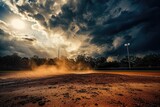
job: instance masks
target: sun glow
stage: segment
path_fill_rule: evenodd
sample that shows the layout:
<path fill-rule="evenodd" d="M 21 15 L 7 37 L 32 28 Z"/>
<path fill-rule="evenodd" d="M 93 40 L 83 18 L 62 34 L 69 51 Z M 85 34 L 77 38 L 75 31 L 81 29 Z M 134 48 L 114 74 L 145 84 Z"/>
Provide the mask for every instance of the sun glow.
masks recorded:
<path fill-rule="evenodd" d="M 11 22 L 12 27 L 15 29 L 21 30 L 25 28 L 25 24 L 22 20 L 18 19 L 13 19 Z"/>

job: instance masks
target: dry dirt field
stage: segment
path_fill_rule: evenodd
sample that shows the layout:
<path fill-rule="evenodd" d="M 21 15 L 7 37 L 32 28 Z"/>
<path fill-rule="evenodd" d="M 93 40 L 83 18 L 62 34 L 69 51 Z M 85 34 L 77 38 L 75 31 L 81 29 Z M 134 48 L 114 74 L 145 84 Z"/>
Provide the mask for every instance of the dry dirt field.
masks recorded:
<path fill-rule="evenodd" d="M 37 107 L 41 106 L 46 107 L 160 107 L 160 72 L 138 72 L 140 71 L 134 72 L 129 71 L 127 72 L 102 72 L 96 71 L 98 72 L 82 73 L 75 73 L 45 76 L 43 77 L 30 78 L 28 77 L 18 78 L 14 77 L 14 73 L 0 73 L 0 107 Z"/>

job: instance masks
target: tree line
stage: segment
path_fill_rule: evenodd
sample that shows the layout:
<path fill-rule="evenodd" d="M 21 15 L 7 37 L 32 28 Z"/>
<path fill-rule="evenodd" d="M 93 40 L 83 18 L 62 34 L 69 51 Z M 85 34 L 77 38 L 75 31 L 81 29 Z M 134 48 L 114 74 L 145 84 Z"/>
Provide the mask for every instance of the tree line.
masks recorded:
<path fill-rule="evenodd" d="M 11 55 L 5 55 L 7 56 L 0 57 L 0 71 L 3 70 L 30 70 L 43 65 L 53 66 L 57 67 L 64 66 L 68 69 L 75 70 L 80 70 L 93 69 L 97 70 L 110 69 L 128 69 L 128 60 L 126 56 L 119 60 L 111 62 L 108 62 L 106 61 L 107 57 L 99 57 L 95 58 L 90 56 L 80 55 L 79 55 L 74 59 L 69 59 L 65 57 L 57 58 L 41 58 L 36 55 L 30 58 L 26 57 L 21 57 L 17 54 L 15 53 Z M 132 69 L 160 69 L 160 54 L 148 54 L 150 55 L 146 55 L 143 57 L 130 56 L 130 61 Z"/>

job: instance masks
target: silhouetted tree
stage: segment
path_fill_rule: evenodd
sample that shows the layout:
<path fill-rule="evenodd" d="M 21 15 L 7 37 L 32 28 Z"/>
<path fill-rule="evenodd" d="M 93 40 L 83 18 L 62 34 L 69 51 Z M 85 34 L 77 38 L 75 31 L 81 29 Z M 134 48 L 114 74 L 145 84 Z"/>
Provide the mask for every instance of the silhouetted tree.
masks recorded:
<path fill-rule="evenodd" d="M 35 66 L 47 65 L 56 66 L 64 66 L 69 69 L 76 70 L 95 69 L 109 69 L 121 67 L 121 68 L 126 67 L 128 67 L 128 61 L 127 57 L 122 58 L 120 61 L 108 62 L 107 62 L 105 57 L 102 57 L 94 58 L 90 56 L 80 55 L 76 56 L 78 57 L 74 59 L 69 59 L 65 57 L 57 58 L 52 59 L 40 58 L 36 55 L 30 58 L 25 57 L 21 58 L 17 53 L 11 54 L 13 55 L 0 56 L 0 70 L 15 70 L 30 69 L 34 67 Z M 132 68 L 159 68 L 160 70 L 160 54 L 150 54 L 143 57 L 130 56 L 130 60 Z"/>
<path fill-rule="evenodd" d="M 46 65 L 56 65 L 56 63 L 54 59 L 48 59 L 46 63 Z"/>
<path fill-rule="evenodd" d="M 159 66 L 160 68 L 160 54 L 152 54 L 144 56 L 141 62 L 142 65 L 146 67 L 152 67 Z"/>
<path fill-rule="evenodd" d="M 27 69 L 31 69 L 30 64 L 30 59 L 26 57 L 22 58 L 21 59 L 21 64 L 20 64 L 22 68 Z"/>

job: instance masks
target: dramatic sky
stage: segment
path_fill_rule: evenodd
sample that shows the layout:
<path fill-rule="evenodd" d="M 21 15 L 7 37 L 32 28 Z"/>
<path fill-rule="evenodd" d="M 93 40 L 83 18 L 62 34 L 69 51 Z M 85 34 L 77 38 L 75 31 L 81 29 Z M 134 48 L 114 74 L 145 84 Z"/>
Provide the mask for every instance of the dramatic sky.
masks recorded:
<path fill-rule="evenodd" d="M 75 57 L 76 55 L 83 54 L 95 56 L 121 56 L 126 55 L 126 49 L 124 46 L 125 43 L 132 43 L 129 47 L 132 54 L 137 55 L 142 55 L 153 52 L 155 53 L 160 52 L 160 0 L 0 0 L 0 56 L 17 53 L 21 56 L 26 56 L 30 57 L 34 55 L 37 55 L 41 57 L 56 57 L 58 49 L 60 50 L 60 54 L 64 56 L 71 57 Z"/>

